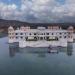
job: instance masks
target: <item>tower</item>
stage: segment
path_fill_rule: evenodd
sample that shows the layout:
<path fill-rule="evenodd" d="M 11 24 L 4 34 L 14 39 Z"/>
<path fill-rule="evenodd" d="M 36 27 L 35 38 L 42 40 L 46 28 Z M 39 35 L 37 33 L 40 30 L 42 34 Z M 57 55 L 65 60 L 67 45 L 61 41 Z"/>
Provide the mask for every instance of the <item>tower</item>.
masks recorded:
<path fill-rule="evenodd" d="M 68 42 L 73 42 L 73 34 L 74 30 L 73 26 L 69 26 L 68 29 Z"/>
<path fill-rule="evenodd" d="M 9 43 L 13 43 L 14 42 L 15 34 L 14 29 L 11 25 L 8 29 L 8 33 Z"/>

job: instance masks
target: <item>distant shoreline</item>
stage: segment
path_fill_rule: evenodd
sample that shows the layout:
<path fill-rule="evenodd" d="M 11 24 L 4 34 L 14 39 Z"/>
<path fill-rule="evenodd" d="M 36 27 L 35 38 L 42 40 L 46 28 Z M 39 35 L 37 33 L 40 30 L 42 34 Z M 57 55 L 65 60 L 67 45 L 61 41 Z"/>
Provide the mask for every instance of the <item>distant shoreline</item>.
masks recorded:
<path fill-rule="evenodd" d="M 56 26 L 60 26 L 64 29 L 66 29 L 70 26 L 73 26 L 75 29 L 75 23 L 32 23 L 24 22 L 13 20 L 8 20 L 0 19 L 0 33 L 7 33 L 8 32 L 8 28 L 9 26 L 13 26 L 15 28 L 23 26 L 30 26 L 32 28 L 37 28 L 39 26 L 43 26 L 45 27 L 50 26 L 54 26 L 52 25 Z M 74 29 L 74 31 L 75 31 L 75 30 Z"/>

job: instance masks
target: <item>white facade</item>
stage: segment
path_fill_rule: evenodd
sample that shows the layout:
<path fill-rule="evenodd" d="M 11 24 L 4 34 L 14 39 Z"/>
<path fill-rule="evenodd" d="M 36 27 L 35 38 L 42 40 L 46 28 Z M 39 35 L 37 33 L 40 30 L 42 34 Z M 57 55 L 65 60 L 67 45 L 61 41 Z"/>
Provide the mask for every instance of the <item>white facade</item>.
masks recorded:
<path fill-rule="evenodd" d="M 58 26 L 48 26 L 47 30 L 45 27 L 37 27 L 37 29 L 30 29 L 30 27 L 25 27 L 23 26 L 19 28 L 15 29 L 14 28 L 10 26 L 8 29 L 8 31 L 9 43 L 10 43 L 18 42 L 19 43 L 19 47 L 23 47 L 21 48 L 26 47 L 49 47 L 50 45 L 54 46 L 58 46 L 67 47 L 68 43 L 69 42 L 73 42 L 73 27 L 71 26 L 66 30 L 65 30 Z"/>

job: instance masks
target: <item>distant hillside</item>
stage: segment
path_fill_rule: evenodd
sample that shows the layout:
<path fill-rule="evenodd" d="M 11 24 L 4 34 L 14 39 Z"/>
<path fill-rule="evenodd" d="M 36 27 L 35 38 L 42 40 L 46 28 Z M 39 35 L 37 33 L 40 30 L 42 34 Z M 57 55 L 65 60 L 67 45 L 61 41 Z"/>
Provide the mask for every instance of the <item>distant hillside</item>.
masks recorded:
<path fill-rule="evenodd" d="M 10 26 L 14 26 L 15 27 L 20 26 L 18 27 L 23 26 L 28 26 L 28 25 L 32 27 L 32 28 L 36 28 L 38 26 L 45 26 L 46 27 L 50 25 L 58 25 L 64 27 L 62 28 L 66 28 L 71 25 L 75 27 L 75 23 L 32 23 L 22 22 L 14 20 L 6 20 L 0 19 L 0 28 L 5 29 L 9 27 Z"/>
<path fill-rule="evenodd" d="M 3 28 L 11 26 L 21 26 L 23 23 L 23 25 L 28 24 L 24 22 L 20 22 L 15 20 L 6 20 L 0 19 L 0 28 Z"/>

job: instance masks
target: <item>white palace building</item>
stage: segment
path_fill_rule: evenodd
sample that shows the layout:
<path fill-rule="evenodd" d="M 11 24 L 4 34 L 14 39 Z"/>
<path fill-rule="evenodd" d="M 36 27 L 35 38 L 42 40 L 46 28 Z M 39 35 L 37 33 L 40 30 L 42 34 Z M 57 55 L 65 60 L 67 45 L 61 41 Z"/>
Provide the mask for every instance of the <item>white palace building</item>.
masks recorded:
<path fill-rule="evenodd" d="M 8 31 L 9 43 L 17 43 L 15 42 L 19 43 L 19 47 L 23 48 L 26 47 L 43 47 L 56 46 L 67 47 L 69 42 L 73 42 L 73 38 L 74 40 L 73 35 L 73 28 L 74 27 L 70 26 L 66 29 L 63 29 L 59 26 L 48 26 L 47 28 L 40 26 L 39 25 L 36 29 L 32 29 L 28 26 L 24 27 L 24 26 L 19 27 L 21 28 L 16 28 L 16 29 L 11 26 L 8 28 Z"/>

